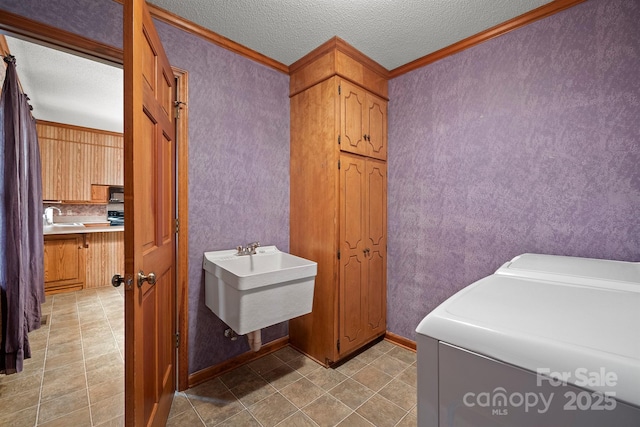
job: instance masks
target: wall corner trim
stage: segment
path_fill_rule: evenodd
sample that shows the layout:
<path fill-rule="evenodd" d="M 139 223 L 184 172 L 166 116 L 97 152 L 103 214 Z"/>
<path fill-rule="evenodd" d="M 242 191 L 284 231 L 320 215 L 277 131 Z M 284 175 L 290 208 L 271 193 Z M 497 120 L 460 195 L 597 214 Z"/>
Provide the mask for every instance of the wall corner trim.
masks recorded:
<path fill-rule="evenodd" d="M 553 0 L 553 1 L 533 10 L 455 43 L 425 56 L 417 59 L 394 69 L 389 72 L 389 78 L 392 79 L 460 52 L 469 48 L 527 25 L 579 4 L 587 0 Z"/>

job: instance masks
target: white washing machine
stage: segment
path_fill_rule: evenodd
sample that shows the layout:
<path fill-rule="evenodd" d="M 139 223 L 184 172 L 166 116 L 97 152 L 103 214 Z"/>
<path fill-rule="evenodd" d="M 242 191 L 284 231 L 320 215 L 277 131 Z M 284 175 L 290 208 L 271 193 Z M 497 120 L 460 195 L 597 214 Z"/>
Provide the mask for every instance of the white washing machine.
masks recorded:
<path fill-rule="evenodd" d="M 454 295 L 426 316 L 417 328 L 418 388 L 418 426 L 487 427 L 503 426 L 516 427 L 555 426 L 596 427 L 605 426 L 640 427 L 640 272 L 638 264 L 545 255 L 525 254 L 504 265 L 494 274 L 475 282 Z"/>

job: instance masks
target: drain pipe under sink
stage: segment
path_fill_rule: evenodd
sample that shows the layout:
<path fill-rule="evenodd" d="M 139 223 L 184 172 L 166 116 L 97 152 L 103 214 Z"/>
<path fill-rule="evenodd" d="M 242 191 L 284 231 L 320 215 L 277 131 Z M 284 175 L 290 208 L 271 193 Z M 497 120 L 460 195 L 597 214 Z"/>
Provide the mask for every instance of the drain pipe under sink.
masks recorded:
<path fill-rule="evenodd" d="M 253 331 L 246 334 L 249 345 L 252 351 L 256 352 L 259 351 L 262 345 L 261 338 L 261 330 L 259 329 L 260 330 Z"/>

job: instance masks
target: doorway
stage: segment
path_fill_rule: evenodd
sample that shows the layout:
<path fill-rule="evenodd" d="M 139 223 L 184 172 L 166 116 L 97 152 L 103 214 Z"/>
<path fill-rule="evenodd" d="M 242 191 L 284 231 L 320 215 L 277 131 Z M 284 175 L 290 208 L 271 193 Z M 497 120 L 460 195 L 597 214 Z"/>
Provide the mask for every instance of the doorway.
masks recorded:
<path fill-rule="evenodd" d="M 188 385 L 188 320 L 187 316 L 188 310 L 188 217 L 188 181 L 188 73 L 183 70 L 174 69 L 177 86 L 177 98 L 181 104 L 176 130 L 177 151 L 176 156 L 177 184 L 176 210 L 178 214 L 178 220 L 176 224 L 177 233 L 176 280 L 177 287 L 176 302 L 176 311 L 179 340 L 177 344 L 178 359 L 178 366 L 176 372 L 178 390 L 185 390 Z M 103 45 L 70 33 L 44 26 L 39 23 L 25 19 L 14 20 L 9 16 L 2 16 L 0 20 L 0 28 L 7 30 L 7 34 L 27 39 L 35 43 L 42 44 L 91 59 L 121 67 L 122 61 L 122 51 L 114 48 L 107 48 Z"/>

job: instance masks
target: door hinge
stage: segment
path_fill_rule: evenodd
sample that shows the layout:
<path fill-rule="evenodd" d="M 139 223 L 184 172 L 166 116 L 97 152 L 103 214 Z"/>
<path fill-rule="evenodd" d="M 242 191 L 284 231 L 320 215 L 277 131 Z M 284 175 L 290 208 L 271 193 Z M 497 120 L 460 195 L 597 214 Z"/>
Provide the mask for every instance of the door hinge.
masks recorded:
<path fill-rule="evenodd" d="M 341 257 L 340 251 L 339 249 L 337 252 L 337 259 L 340 260 L 340 255 Z"/>
<path fill-rule="evenodd" d="M 340 171 L 341 165 L 341 163 L 339 159 L 338 164 L 338 168 Z"/>
<path fill-rule="evenodd" d="M 341 137 L 339 134 L 338 139 L 338 144 L 341 145 Z"/>
<path fill-rule="evenodd" d="M 341 85 L 339 85 L 338 88 L 338 94 L 341 95 Z"/>
<path fill-rule="evenodd" d="M 175 334 L 175 347 L 178 348 L 180 344 L 180 334 L 179 332 Z"/>
<path fill-rule="evenodd" d="M 340 341 L 338 338 L 337 343 L 337 350 L 339 354 L 340 352 Z"/>
<path fill-rule="evenodd" d="M 177 218 L 174 219 L 175 229 L 175 230 L 176 235 L 179 231 L 179 219 Z"/>
<path fill-rule="evenodd" d="M 174 101 L 175 114 L 175 118 L 178 119 L 180 118 L 180 111 L 181 111 L 183 107 L 182 107 L 183 105 L 186 106 L 186 103 L 181 101 Z"/>

